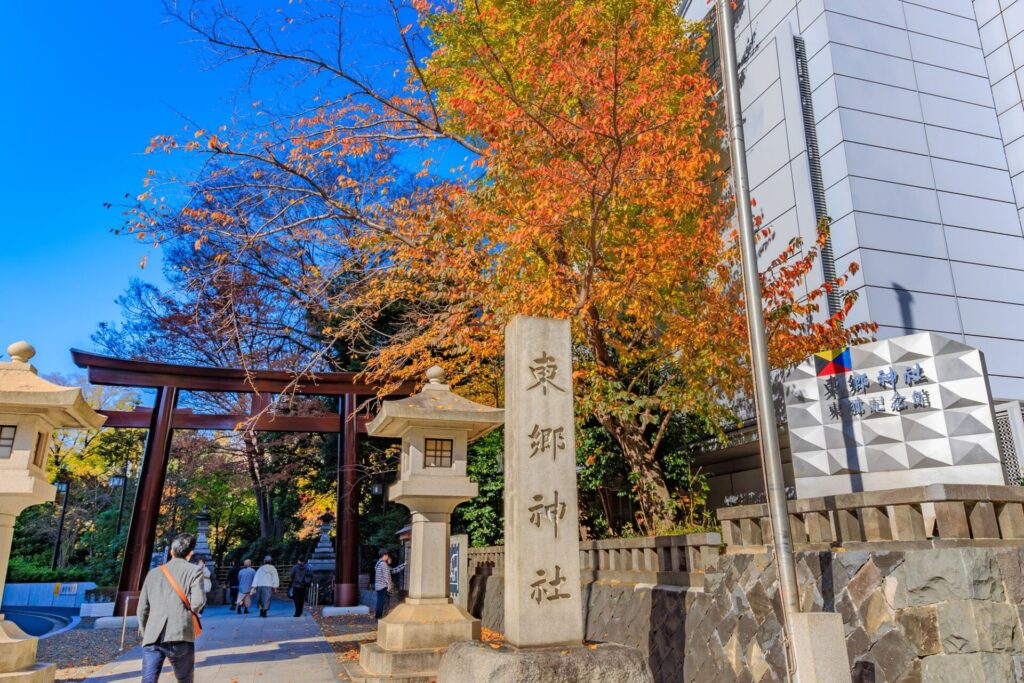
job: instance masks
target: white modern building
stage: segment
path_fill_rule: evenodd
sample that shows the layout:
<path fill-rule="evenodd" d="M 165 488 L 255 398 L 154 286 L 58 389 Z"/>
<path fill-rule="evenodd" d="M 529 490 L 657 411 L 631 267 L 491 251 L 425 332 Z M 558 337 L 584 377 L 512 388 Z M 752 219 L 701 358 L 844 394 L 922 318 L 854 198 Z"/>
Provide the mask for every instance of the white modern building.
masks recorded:
<path fill-rule="evenodd" d="M 879 323 L 879 339 L 930 330 L 974 346 L 984 353 L 996 403 L 1024 400 L 1024 111 L 1024 0 L 739 0 L 735 31 L 742 60 L 742 94 L 752 193 L 777 237 L 765 256 L 769 258 L 797 234 L 812 242 L 819 216 L 832 217 L 832 257 L 839 272 L 854 260 L 861 268 L 849 285 L 861 293 L 852 317 Z M 740 434 L 729 449 L 715 449 L 702 458 L 702 466 L 718 476 L 715 496 L 761 488 L 754 437 Z M 705 0 L 683 0 L 682 12 L 687 19 L 702 20 L 711 8 Z"/>

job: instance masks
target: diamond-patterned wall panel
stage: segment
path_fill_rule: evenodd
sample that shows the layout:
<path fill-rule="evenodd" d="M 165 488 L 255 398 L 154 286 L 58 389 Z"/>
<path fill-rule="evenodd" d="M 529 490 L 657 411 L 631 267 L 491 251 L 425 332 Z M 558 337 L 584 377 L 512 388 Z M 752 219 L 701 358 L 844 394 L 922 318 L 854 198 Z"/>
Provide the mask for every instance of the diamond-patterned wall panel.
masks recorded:
<path fill-rule="evenodd" d="M 921 333 L 813 355 L 787 373 L 784 385 L 797 490 L 799 497 L 848 490 L 873 490 L 913 485 L 915 478 L 905 473 L 921 472 L 920 483 L 940 481 L 971 483 L 1003 483 L 998 468 L 959 470 L 958 466 L 999 464 L 999 453 L 995 435 L 991 399 L 981 353 L 977 349 L 933 333 Z M 885 477 L 868 477 L 877 473 L 899 473 L 898 478 L 887 481 Z"/>

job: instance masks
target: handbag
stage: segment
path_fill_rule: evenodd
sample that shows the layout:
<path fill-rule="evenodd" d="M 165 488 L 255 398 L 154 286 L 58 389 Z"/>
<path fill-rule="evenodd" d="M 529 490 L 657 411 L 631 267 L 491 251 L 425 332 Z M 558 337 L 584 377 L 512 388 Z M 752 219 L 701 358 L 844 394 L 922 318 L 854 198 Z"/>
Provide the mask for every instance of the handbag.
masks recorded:
<path fill-rule="evenodd" d="M 161 569 L 171 586 L 182 601 L 185 607 L 190 614 L 192 618 L 194 633 L 194 637 L 198 638 L 202 632 L 201 622 L 198 615 L 194 612 L 188 599 L 165 565 L 161 565 Z"/>

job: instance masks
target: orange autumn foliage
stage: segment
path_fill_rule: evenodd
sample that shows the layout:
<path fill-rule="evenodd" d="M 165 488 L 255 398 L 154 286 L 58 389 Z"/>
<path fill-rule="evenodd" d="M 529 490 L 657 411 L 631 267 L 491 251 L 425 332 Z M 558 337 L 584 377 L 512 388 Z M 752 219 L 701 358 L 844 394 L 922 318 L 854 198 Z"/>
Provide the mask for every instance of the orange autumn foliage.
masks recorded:
<path fill-rule="evenodd" d="M 669 0 L 479 0 L 434 7 L 419 1 L 420 27 L 401 21 L 398 41 L 409 53 L 405 87 L 397 94 L 376 93 L 366 82 L 332 101 L 318 102 L 302 115 L 260 129 L 188 140 L 156 139 L 153 150 L 184 148 L 214 157 L 213 182 L 172 221 L 138 207 L 136 229 L 187 232 L 222 270 L 238 267 L 245 252 L 293 262 L 284 283 L 330 312 L 317 340 L 324 350 L 341 344 L 362 350 L 366 373 L 375 378 L 416 378 L 437 361 L 469 392 L 498 399 L 503 325 L 516 313 L 567 318 L 573 322 L 577 396 L 581 419 L 595 419 L 616 439 L 631 470 L 643 531 L 654 532 L 674 519 L 676 504 L 658 458 L 672 421 L 687 416 L 717 430 L 734 418 L 731 401 L 744 393 L 749 371 L 736 238 L 729 227 L 733 210 L 722 171 L 722 141 L 715 83 L 703 63 L 704 27 L 682 23 Z M 867 339 L 873 326 L 843 324 L 856 297 L 844 292 L 842 310 L 831 316 L 821 310 L 828 290 L 844 288 L 848 273 L 823 284 L 814 269 L 827 233 L 823 229 L 815 242 L 788 244 L 761 274 L 773 365 L 781 368 L 813 352 Z M 457 144 L 467 163 L 439 171 L 436 155 L 405 175 L 400 155 L 411 147 L 429 154 L 442 139 Z M 426 61 L 409 45 L 415 31 L 428 33 L 434 49 Z M 240 38 L 210 33 L 223 48 L 257 50 Z M 341 66 L 324 62 L 347 84 L 356 82 Z"/>

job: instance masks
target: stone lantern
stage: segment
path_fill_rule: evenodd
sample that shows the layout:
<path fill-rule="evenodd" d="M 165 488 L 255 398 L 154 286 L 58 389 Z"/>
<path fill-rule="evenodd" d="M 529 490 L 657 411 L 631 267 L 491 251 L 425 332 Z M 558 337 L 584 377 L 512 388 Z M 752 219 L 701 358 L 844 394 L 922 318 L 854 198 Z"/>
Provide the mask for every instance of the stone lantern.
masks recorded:
<path fill-rule="evenodd" d="M 445 648 L 455 641 L 480 639 L 480 622 L 450 599 L 448 557 L 451 513 L 456 506 L 477 496 L 478 486 L 467 477 L 467 444 L 503 424 L 504 411 L 470 401 L 451 392 L 442 369 L 436 366 L 427 371 L 427 383 L 421 392 L 406 399 L 384 402 L 378 415 L 366 426 L 370 436 L 401 438 L 401 461 L 398 481 L 390 487 L 389 498 L 408 507 L 411 513 L 411 554 L 407 562 L 408 598 L 379 623 L 377 642 L 363 646 L 360 660 L 363 670 L 372 675 L 389 675 L 396 679 L 427 680 L 423 675 L 435 672 Z"/>
<path fill-rule="evenodd" d="M 46 480 L 46 467 L 52 433 L 55 429 L 70 428 L 99 429 L 107 419 L 93 410 L 83 398 L 80 389 L 59 386 L 40 378 L 29 361 L 35 354 L 34 348 L 25 342 L 16 342 L 7 348 L 12 362 L 0 362 L 0 595 L 4 588 L 13 537 L 14 522 L 18 514 L 27 507 L 55 500 L 56 488 Z M 37 683 L 54 679 L 54 665 L 36 664 L 37 638 L 25 635 L 16 625 L 0 617 L 0 680 Z"/>

